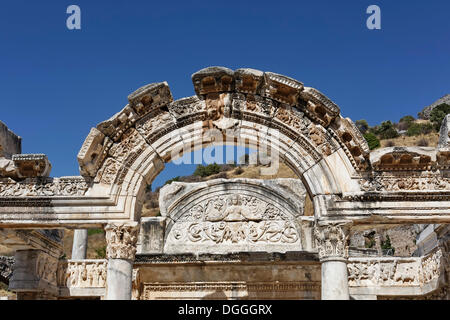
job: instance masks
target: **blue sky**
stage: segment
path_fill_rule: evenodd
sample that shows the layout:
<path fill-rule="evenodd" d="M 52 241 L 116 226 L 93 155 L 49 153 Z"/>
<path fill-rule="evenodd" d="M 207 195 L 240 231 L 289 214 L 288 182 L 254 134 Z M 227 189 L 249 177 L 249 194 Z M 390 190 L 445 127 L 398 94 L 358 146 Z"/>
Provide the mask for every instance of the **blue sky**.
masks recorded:
<path fill-rule="evenodd" d="M 91 127 L 108 118 L 126 105 L 127 95 L 143 85 L 153 82 L 168 81 L 175 99 L 194 94 L 190 75 L 205 66 L 220 65 L 232 68 L 248 67 L 285 74 L 320 90 L 340 106 L 343 115 L 354 120 L 366 118 L 371 126 L 388 119 L 396 121 L 405 114 L 415 115 L 422 109 L 450 91 L 450 27 L 448 16 L 450 1 L 348 1 L 185 1 L 15 1 L 1 1 L 0 9 L 0 119 L 23 138 L 23 153 L 46 153 L 53 165 L 52 176 L 78 175 L 76 156 Z M 82 14 L 82 30 L 72 32 L 66 28 L 66 8 L 73 3 L 80 6 Z M 373 3 L 381 6 L 382 30 L 366 29 L 366 8 Z M 164 178 L 186 170 L 180 168 L 164 174 Z"/>

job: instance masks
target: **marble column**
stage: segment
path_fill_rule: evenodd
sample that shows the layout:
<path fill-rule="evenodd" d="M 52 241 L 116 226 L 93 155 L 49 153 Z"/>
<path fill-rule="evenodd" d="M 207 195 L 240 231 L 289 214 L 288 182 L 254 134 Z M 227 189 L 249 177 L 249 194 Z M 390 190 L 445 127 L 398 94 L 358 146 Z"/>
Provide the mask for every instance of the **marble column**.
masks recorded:
<path fill-rule="evenodd" d="M 108 260 L 106 292 L 105 300 L 131 300 L 132 294 L 133 265 L 135 257 L 138 232 L 137 222 L 134 224 L 108 224 L 105 229 L 106 233 L 107 249 L 106 255 Z"/>
<path fill-rule="evenodd" d="M 321 264 L 321 292 L 322 300 L 349 300 L 349 293 L 347 267 L 348 251 L 348 244 L 350 227 L 351 223 L 347 222 L 319 222 L 314 229 L 314 234 Z"/>
<path fill-rule="evenodd" d="M 86 259 L 87 254 L 88 236 L 88 230 L 86 229 L 79 229 L 74 231 L 73 242 L 72 251 L 72 255 L 71 259 L 74 260 L 79 260 Z"/>

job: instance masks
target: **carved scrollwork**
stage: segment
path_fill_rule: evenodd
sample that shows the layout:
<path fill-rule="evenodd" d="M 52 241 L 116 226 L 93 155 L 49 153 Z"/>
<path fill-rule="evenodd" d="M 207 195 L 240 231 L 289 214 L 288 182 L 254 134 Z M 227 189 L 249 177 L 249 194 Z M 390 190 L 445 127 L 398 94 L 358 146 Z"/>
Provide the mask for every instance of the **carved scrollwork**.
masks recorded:
<path fill-rule="evenodd" d="M 244 195 L 233 194 L 226 196 L 216 196 L 194 206 L 187 212 L 180 217 L 171 232 L 172 240 L 177 242 L 206 243 L 210 242 L 218 244 L 225 243 L 280 243 L 291 244 L 299 241 L 299 235 L 294 223 L 288 215 L 275 206 L 255 197 Z"/>

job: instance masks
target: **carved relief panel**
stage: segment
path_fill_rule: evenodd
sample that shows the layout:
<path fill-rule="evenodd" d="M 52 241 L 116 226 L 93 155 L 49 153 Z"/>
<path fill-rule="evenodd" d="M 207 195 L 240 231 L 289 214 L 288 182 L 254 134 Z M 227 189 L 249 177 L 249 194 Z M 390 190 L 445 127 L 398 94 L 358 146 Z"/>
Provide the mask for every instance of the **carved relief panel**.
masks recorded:
<path fill-rule="evenodd" d="M 209 192 L 205 194 L 206 190 L 201 190 L 193 200 L 183 199 L 183 204 L 169 212 L 173 220 L 169 220 L 168 226 L 165 237 L 165 252 L 202 252 L 217 253 L 235 251 L 288 251 L 301 250 L 301 233 L 299 225 L 299 218 L 285 206 L 280 205 L 277 201 L 270 201 L 273 195 L 269 194 L 265 197 L 250 191 L 238 190 L 223 190 L 223 192 Z"/>

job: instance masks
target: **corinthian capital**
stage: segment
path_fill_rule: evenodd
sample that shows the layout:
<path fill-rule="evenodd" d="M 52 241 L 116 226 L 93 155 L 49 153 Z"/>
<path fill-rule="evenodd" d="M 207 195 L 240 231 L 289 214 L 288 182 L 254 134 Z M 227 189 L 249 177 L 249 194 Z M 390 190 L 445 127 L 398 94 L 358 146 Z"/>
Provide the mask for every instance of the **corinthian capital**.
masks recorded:
<path fill-rule="evenodd" d="M 106 235 L 107 247 L 106 254 L 108 259 L 121 259 L 134 260 L 136 252 L 136 247 L 138 231 L 138 227 L 137 224 L 110 224 L 105 227 Z"/>
<path fill-rule="evenodd" d="M 348 258 L 348 246 L 349 234 L 351 223 L 346 221 L 344 222 L 333 222 L 319 223 L 314 229 L 314 234 L 316 246 L 318 249 L 319 258 L 321 261 L 328 260 L 344 260 Z"/>

